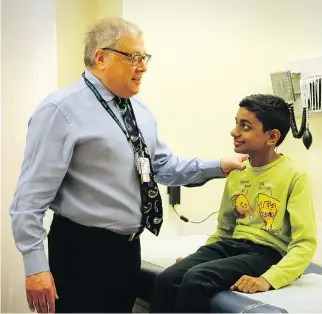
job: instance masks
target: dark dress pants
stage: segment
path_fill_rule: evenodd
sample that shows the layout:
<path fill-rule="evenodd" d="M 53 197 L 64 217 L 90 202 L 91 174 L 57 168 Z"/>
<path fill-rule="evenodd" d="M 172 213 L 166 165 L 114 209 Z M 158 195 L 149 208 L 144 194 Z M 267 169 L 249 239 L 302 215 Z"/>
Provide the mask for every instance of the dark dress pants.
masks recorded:
<path fill-rule="evenodd" d="M 56 302 L 56 313 L 103 313 L 118 312 L 127 313 L 132 312 L 132 308 L 135 302 L 139 278 L 141 261 L 140 250 L 140 239 L 128 241 L 129 236 L 122 236 L 102 228 L 88 227 L 80 225 L 60 216 L 55 215 L 48 236 L 48 248 L 50 269 L 53 275 L 59 298 Z"/>

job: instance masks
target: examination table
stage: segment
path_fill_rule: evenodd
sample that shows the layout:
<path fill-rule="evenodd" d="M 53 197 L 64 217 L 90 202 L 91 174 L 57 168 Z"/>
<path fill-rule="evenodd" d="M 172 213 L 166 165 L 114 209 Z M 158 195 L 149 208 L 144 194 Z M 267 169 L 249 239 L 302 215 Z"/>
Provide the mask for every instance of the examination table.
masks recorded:
<path fill-rule="evenodd" d="M 293 312 L 322 313 L 322 267 L 312 262 L 303 275 L 295 282 L 290 286 L 274 291 L 274 290 L 263 293 L 252 294 L 248 294 L 230 291 L 224 291 L 214 294 L 210 302 L 210 308 L 212 313 L 282 313 Z M 151 298 L 154 281 L 156 276 L 165 268 L 142 260 L 140 284 L 140 288 L 138 292 L 137 300 L 132 312 L 148 312 Z"/>
<path fill-rule="evenodd" d="M 262 293 L 248 294 L 230 291 L 224 291 L 214 294 L 210 301 L 210 308 L 212 313 L 318 313 L 322 313 L 322 265 L 311 263 L 302 276 L 290 285 L 278 290 L 272 290 Z M 173 264 L 178 256 L 186 256 L 197 249 L 201 243 L 205 243 L 208 235 L 193 235 L 178 237 L 168 236 L 164 235 L 156 239 L 152 238 L 150 242 L 148 238 L 153 236 L 146 234 L 143 238 L 140 286 L 137 296 L 137 300 L 132 312 L 148 313 L 155 277 L 167 267 Z"/>

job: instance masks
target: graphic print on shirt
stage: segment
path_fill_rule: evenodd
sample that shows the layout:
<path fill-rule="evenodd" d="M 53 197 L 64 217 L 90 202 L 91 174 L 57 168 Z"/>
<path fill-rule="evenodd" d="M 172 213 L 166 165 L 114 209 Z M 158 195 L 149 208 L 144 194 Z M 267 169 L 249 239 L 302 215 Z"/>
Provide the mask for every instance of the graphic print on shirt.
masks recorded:
<path fill-rule="evenodd" d="M 264 222 L 263 229 L 264 229 L 269 232 L 274 234 L 276 231 L 273 230 L 272 227 L 274 220 L 280 208 L 280 201 L 272 197 L 262 193 L 258 193 L 257 210 L 258 213 L 263 220 Z"/>
<path fill-rule="evenodd" d="M 242 194 L 235 194 L 231 199 L 233 207 L 233 208 L 235 212 L 239 218 L 248 218 L 251 220 L 253 219 L 254 215 L 254 213 L 251 207 L 250 203 L 247 198 L 246 195 Z"/>
<path fill-rule="evenodd" d="M 247 180 L 242 180 L 241 179 L 239 188 L 241 189 L 241 192 L 232 196 L 231 201 L 232 201 L 233 209 L 238 218 L 249 218 L 251 221 L 254 217 L 254 212 L 251 207 L 251 205 L 247 197 L 249 188 L 251 188 L 251 183 Z"/>

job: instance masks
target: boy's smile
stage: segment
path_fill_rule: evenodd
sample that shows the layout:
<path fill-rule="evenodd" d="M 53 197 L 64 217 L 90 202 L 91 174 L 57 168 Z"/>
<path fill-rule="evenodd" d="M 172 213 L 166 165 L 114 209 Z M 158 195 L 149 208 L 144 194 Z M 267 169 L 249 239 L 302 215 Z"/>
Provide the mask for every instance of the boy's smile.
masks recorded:
<path fill-rule="evenodd" d="M 231 132 L 232 137 L 233 135 L 234 140 L 234 144 L 235 152 L 240 153 L 249 153 L 263 149 L 266 145 L 269 138 L 269 131 L 264 132 L 262 123 L 257 119 L 255 113 L 248 111 L 245 107 L 240 107 L 237 113 L 236 120 L 236 124 L 235 128 Z"/>
<path fill-rule="evenodd" d="M 249 154 L 251 165 L 255 167 L 261 166 L 269 163 L 278 158 L 278 154 L 276 154 L 274 150 L 277 142 L 280 136 L 280 132 L 277 129 L 264 131 L 262 122 L 258 120 L 255 113 L 248 110 L 244 107 L 240 107 L 237 113 L 236 120 L 236 127 L 230 132 L 234 140 L 234 150 L 236 153 Z"/>

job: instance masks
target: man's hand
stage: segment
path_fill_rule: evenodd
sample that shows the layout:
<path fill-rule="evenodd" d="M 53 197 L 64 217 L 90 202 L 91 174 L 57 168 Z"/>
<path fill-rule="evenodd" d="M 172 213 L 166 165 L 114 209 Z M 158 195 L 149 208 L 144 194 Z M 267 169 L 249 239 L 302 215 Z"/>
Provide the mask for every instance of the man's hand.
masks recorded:
<path fill-rule="evenodd" d="M 231 290 L 247 293 L 264 292 L 268 291 L 271 287 L 270 283 L 267 281 L 262 277 L 253 277 L 245 275 L 244 274 L 231 288 Z"/>
<path fill-rule="evenodd" d="M 245 165 L 241 163 L 246 160 L 249 156 L 244 154 L 238 154 L 232 157 L 229 157 L 221 159 L 220 165 L 223 173 L 226 176 L 228 176 L 229 172 L 235 169 L 239 169 L 241 170 L 245 168 Z"/>
<path fill-rule="evenodd" d="M 50 271 L 45 271 L 47 272 L 42 272 L 26 277 L 26 292 L 28 304 L 31 311 L 34 312 L 36 308 L 38 313 L 55 313 L 55 299 L 59 299 L 57 294 L 55 285 L 54 280 Z"/>

